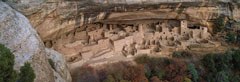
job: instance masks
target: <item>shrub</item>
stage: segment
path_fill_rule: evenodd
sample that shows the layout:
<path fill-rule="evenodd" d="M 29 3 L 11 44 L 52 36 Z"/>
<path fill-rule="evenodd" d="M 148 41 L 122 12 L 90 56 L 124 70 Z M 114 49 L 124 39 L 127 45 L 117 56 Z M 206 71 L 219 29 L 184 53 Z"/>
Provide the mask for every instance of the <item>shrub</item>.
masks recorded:
<path fill-rule="evenodd" d="M 240 78 L 239 75 L 234 75 L 230 76 L 230 82 L 240 82 Z"/>
<path fill-rule="evenodd" d="M 161 70 L 156 70 L 152 73 L 160 79 L 164 79 L 163 78 L 165 74 L 165 71 Z"/>
<path fill-rule="evenodd" d="M 165 67 L 165 76 L 164 74 L 165 79 L 170 81 L 173 82 L 180 82 L 180 80 L 183 81 L 185 75 L 186 77 L 187 73 L 187 67 L 185 62 L 179 61 L 174 61 L 174 62 Z"/>
<path fill-rule="evenodd" d="M 225 25 L 225 17 L 226 16 L 222 15 L 218 17 L 214 23 L 215 24 L 214 31 L 215 33 L 218 32 L 222 31 L 224 29 Z"/>
<path fill-rule="evenodd" d="M 237 71 L 233 70 L 233 67 L 236 68 L 236 65 L 240 63 L 236 63 L 237 61 L 235 60 L 239 60 L 238 57 L 238 55 L 235 55 L 239 53 L 237 50 L 232 50 L 230 51 L 229 51 L 223 54 L 211 54 L 204 56 L 204 57 L 202 61 L 203 64 L 208 71 L 207 72 L 205 75 L 206 75 L 205 79 L 209 82 L 235 82 L 235 81 L 238 82 L 238 77 L 234 77 L 234 79 L 233 76 L 236 76 L 235 72 Z M 231 80 L 234 80 L 232 81 L 230 81 L 230 75 L 232 77 Z"/>
<path fill-rule="evenodd" d="M 147 78 L 151 78 L 152 75 L 151 70 L 148 65 L 144 65 L 144 69 L 145 75 Z"/>
<path fill-rule="evenodd" d="M 215 82 L 230 82 L 229 79 L 229 78 L 226 72 L 224 71 L 220 71 L 222 72 L 218 72 L 216 75 Z"/>
<path fill-rule="evenodd" d="M 173 61 L 167 58 L 160 58 L 150 57 L 146 55 L 142 55 L 144 56 L 139 56 L 134 59 L 134 61 L 138 64 L 147 64 L 148 65 L 150 69 L 155 69 L 156 65 L 158 67 L 163 67 L 169 65 L 172 61 L 173 63 Z"/>
<path fill-rule="evenodd" d="M 194 82 L 198 82 L 199 76 L 197 71 L 194 65 L 195 64 L 190 63 L 188 66 L 188 69 L 190 73 L 192 76 L 192 78 Z"/>
<path fill-rule="evenodd" d="M 97 76 L 96 71 L 95 69 L 89 66 L 84 66 L 86 65 L 82 66 L 80 69 L 76 69 L 72 74 L 72 78 L 73 82 L 99 82 L 99 80 Z"/>
<path fill-rule="evenodd" d="M 232 55 L 234 67 L 235 69 L 240 70 L 240 50 L 235 50 L 233 55 Z"/>
<path fill-rule="evenodd" d="M 30 64 L 31 63 L 25 63 L 24 66 L 23 65 L 20 69 L 20 74 L 19 81 L 17 82 L 34 82 L 34 80 L 36 76 L 33 69 L 32 68 Z"/>
<path fill-rule="evenodd" d="M 9 49 L 4 46 L 5 45 L 0 44 L 0 82 L 16 82 L 17 74 L 15 70 L 13 69 L 14 63 L 14 58 L 15 58 L 13 54 L 11 53 Z"/>
<path fill-rule="evenodd" d="M 210 72 L 215 72 L 218 70 L 215 68 L 214 55 L 212 54 L 208 54 L 204 56 L 202 60 L 202 63 L 205 68 L 208 68 L 206 69 Z"/>
<path fill-rule="evenodd" d="M 177 57 L 178 58 L 182 56 L 182 52 L 176 51 L 174 53 L 173 51 L 172 57 Z"/>
<path fill-rule="evenodd" d="M 126 67 L 128 64 L 124 62 L 118 62 L 120 63 L 112 64 L 105 67 L 109 67 L 107 68 L 103 69 L 107 71 L 106 75 L 107 73 L 106 77 L 108 75 L 112 75 L 115 79 L 115 81 L 118 81 L 123 80 L 123 73 L 124 75 L 123 70 L 127 68 Z"/>
<path fill-rule="evenodd" d="M 225 39 L 226 39 L 226 42 L 232 43 L 236 42 L 237 38 L 236 39 L 237 35 L 233 32 L 228 32 Z"/>
<path fill-rule="evenodd" d="M 148 82 L 148 80 L 145 75 L 144 71 L 144 67 L 141 65 L 136 66 L 130 65 L 132 66 L 126 66 L 126 67 L 123 71 L 123 78 L 124 80 L 128 80 L 132 82 Z"/>
<path fill-rule="evenodd" d="M 215 73 L 221 71 L 225 70 L 223 71 L 227 71 L 231 70 L 232 66 L 233 66 L 232 63 L 232 57 L 231 53 L 227 53 L 223 54 L 209 54 L 205 56 L 204 57 L 202 61 L 203 65 L 210 71 L 208 72 L 211 72 Z"/>
<path fill-rule="evenodd" d="M 146 55 L 141 55 L 143 56 L 139 56 L 134 59 L 134 61 L 138 63 L 139 64 L 141 64 L 148 63 L 150 59 L 150 57 Z"/>
<path fill-rule="evenodd" d="M 174 53 L 173 51 L 172 57 L 181 58 L 191 57 L 191 54 L 185 51 L 175 51 Z"/>
<path fill-rule="evenodd" d="M 222 70 L 227 71 L 231 70 L 232 66 L 232 62 L 231 64 L 232 59 L 232 55 L 230 54 L 224 53 L 226 54 L 215 54 L 214 59 L 215 63 L 215 67 L 217 70 L 218 71 L 224 71 Z"/>
<path fill-rule="evenodd" d="M 48 59 L 48 61 L 49 63 L 52 68 L 52 69 L 56 70 L 55 67 L 55 65 L 52 59 Z"/>

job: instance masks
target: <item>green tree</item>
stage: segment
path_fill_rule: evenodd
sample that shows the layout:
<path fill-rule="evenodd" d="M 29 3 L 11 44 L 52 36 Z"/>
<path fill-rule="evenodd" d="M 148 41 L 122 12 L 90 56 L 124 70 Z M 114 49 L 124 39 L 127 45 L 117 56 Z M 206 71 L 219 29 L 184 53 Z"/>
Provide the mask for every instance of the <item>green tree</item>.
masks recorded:
<path fill-rule="evenodd" d="M 156 76 L 160 79 L 164 79 L 163 78 L 165 74 L 165 71 L 164 70 L 159 68 L 160 67 L 155 67 L 152 71 L 152 76 Z"/>
<path fill-rule="evenodd" d="M 226 39 L 226 41 L 230 43 L 234 43 L 237 39 L 237 35 L 233 32 L 228 32 L 225 39 Z"/>
<path fill-rule="evenodd" d="M 215 25 L 214 31 L 215 33 L 218 32 L 222 31 L 224 29 L 225 25 L 225 17 L 226 16 L 222 15 L 220 16 L 216 19 L 214 23 Z"/>
<path fill-rule="evenodd" d="M 144 67 L 145 76 L 148 78 L 151 78 L 152 75 L 151 70 L 147 64 L 145 64 Z"/>
<path fill-rule="evenodd" d="M 23 65 L 20 69 L 20 73 L 19 82 L 34 82 L 35 76 L 36 78 L 34 71 L 31 66 L 30 63 L 25 63 L 24 66 Z"/>
<path fill-rule="evenodd" d="M 17 74 L 15 70 L 13 69 L 14 63 L 15 62 L 14 59 L 15 57 L 14 56 L 9 49 L 4 46 L 5 45 L 0 44 L 0 82 L 16 82 Z"/>
<path fill-rule="evenodd" d="M 232 57 L 231 53 L 227 52 L 229 53 L 221 54 L 216 54 L 214 55 L 215 67 L 219 73 L 219 71 L 222 71 L 224 70 L 225 71 L 230 71 L 233 65 L 232 64 Z"/>
<path fill-rule="evenodd" d="M 184 58 L 191 57 L 191 54 L 187 53 L 189 52 L 183 51 L 175 51 L 174 53 L 173 51 L 172 57 L 179 58 Z"/>
<path fill-rule="evenodd" d="M 134 59 L 134 61 L 138 63 L 139 64 L 143 64 L 147 63 L 151 60 L 149 56 L 145 55 L 141 55 L 143 56 L 139 56 Z"/>
<path fill-rule="evenodd" d="M 52 68 L 52 69 L 56 70 L 55 67 L 55 65 L 52 59 L 48 59 L 48 61 L 49 63 Z"/>
<path fill-rule="evenodd" d="M 221 71 L 216 74 L 215 82 L 230 82 L 229 79 L 228 75 L 227 74 L 225 71 Z"/>
<path fill-rule="evenodd" d="M 194 65 L 195 64 L 190 63 L 188 66 L 188 69 L 190 73 L 192 76 L 192 78 L 194 82 L 198 82 L 199 76 L 197 71 Z"/>
<path fill-rule="evenodd" d="M 209 72 L 215 72 L 213 73 L 217 72 L 217 69 L 215 68 L 214 55 L 212 54 L 207 54 L 207 56 L 206 54 L 202 60 L 203 65 L 207 68 Z"/>
<path fill-rule="evenodd" d="M 240 82 L 240 78 L 239 75 L 232 75 L 230 76 L 229 76 L 231 81 L 229 82 Z"/>
<path fill-rule="evenodd" d="M 209 54 L 205 56 L 204 57 L 202 61 L 203 65 L 207 68 L 209 72 L 216 73 L 222 71 L 230 71 L 233 66 L 232 63 L 233 58 L 232 57 L 231 52 L 226 52 L 228 53 L 220 54 Z"/>
<path fill-rule="evenodd" d="M 235 50 L 233 55 L 232 55 L 234 67 L 235 69 L 240 70 L 240 50 Z"/>
<path fill-rule="evenodd" d="M 174 51 L 176 52 L 173 52 L 172 57 L 174 57 L 178 58 L 182 57 L 182 52 L 178 51 Z"/>

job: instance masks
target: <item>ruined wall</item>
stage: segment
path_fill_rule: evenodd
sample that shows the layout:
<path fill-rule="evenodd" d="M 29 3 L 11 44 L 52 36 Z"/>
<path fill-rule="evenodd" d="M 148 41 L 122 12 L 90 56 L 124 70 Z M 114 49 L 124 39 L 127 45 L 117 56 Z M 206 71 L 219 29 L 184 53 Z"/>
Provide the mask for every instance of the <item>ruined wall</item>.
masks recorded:
<path fill-rule="evenodd" d="M 206 0 L 92 0 L 97 3 L 110 4 L 152 4 L 167 3 L 172 3 L 187 2 L 202 2 Z"/>

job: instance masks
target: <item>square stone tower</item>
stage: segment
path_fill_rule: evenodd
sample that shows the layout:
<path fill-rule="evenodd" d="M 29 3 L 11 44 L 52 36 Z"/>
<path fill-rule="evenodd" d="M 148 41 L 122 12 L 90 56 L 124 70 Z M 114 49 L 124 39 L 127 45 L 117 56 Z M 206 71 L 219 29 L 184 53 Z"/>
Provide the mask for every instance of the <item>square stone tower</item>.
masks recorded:
<path fill-rule="evenodd" d="M 185 36 L 183 35 L 187 35 L 189 32 L 189 30 L 187 26 L 187 20 L 181 20 L 180 24 L 181 22 L 180 31 L 180 35 Z"/>

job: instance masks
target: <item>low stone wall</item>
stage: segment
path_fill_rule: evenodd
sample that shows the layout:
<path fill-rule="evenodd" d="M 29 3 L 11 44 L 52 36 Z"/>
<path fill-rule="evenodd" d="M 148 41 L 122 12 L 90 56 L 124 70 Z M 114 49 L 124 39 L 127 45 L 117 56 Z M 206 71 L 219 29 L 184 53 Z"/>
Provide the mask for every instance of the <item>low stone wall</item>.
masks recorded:
<path fill-rule="evenodd" d="M 172 3 L 187 2 L 203 2 L 206 0 L 92 0 L 97 3 L 110 4 L 152 4 L 167 3 Z"/>

